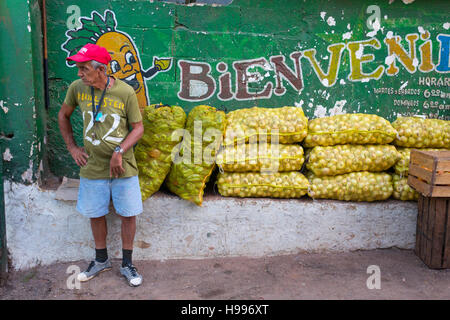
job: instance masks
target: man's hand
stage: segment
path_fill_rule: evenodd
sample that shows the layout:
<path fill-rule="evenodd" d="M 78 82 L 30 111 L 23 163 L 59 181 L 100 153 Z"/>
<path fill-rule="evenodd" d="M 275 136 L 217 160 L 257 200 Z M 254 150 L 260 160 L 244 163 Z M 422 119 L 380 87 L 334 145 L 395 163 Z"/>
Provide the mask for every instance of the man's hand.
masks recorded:
<path fill-rule="evenodd" d="M 75 161 L 78 166 L 82 167 L 86 165 L 89 156 L 88 155 L 85 151 L 84 148 L 76 146 L 74 146 L 68 149 L 72 157 Z"/>
<path fill-rule="evenodd" d="M 110 161 L 110 177 L 118 178 L 121 174 L 122 175 L 125 171 L 122 165 L 122 154 L 118 152 L 113 152 L 113 154 Z"/>
<path fill-rule="evenodd" d="M 122 148 L 124 153 L 134 146 L 142 136 L 144 132 L 144 129 L 142 121 L 139 122 L 131 123 L 129 124 L 133 127 L 131 131 L 124 140 L 120 143 L 120 147 Z M 125 169 L 123 168 L 122 161 L 122 154 L 119 152 L 113 152 L 110 162 L 110 178 L 117 178 L 125 173 Z"/>

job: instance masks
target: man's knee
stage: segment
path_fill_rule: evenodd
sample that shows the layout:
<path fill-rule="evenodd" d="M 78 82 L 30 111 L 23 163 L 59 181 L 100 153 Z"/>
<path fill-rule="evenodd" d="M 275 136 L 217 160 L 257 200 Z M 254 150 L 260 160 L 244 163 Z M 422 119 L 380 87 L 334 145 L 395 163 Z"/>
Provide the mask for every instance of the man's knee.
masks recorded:
<path fill-rule="evenodd" d="M 103 217 L 94 218 L 90 218 L 91 224 L 91 225 L 96 226 L 102 226 L 106 225 L 106 220 L 105 216 L 101 216 Z"/>
<path fill-rule="evenodd" d="M 136 220 L 136 216 L 132 216 L 128 217 L 120 216 L 122 221 L 122 223 L 134 223 Z"/>

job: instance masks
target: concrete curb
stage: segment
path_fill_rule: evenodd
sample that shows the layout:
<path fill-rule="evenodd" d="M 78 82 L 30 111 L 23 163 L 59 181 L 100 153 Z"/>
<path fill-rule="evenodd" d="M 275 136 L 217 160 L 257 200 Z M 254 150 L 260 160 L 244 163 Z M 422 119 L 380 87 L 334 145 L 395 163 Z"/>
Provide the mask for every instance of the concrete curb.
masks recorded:
<path fill-rule="evenodd" d="M 161 260 L 179 258 L 205 258 L 239 256 L 257 257 L 304 252 L 330 252 L 395 247 L 412 250 L 415 242 L 417 203 L 392 200 L 377 202 L 347 202 L 330 200 L 292 199 L 250 199 L 227 198 L 216 195 L 207 195 L 201 208 L 175 196 L 159 192 L 144 202 L 144 213 L 138 216 L 133 258 L 137 260 Z M 76 202 L 56 200 L 56 191 L 43 191 L 36 185 L 27 186 L 5 181 L 5 200 L 7 232 L 7 241 L 14 269 L 26 269 L 38 265 L 45 265 L 57 262 L 65 262 L 93 258 L 94 246 L 89 220 L 80 215 L 75 208 Z M 115 213 L 107 216 L 108 226 L 108 251 L 111 257 L 121 258 L 120 219 Z"/>

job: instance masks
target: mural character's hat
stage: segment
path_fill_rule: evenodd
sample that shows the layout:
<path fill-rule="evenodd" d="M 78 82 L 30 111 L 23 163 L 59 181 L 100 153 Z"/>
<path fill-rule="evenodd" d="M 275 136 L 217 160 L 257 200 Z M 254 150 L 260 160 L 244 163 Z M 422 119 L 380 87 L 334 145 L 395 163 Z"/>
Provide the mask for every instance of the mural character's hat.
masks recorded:
<path fill-rule="evenodd" d="M 95 44 L 88 43 L 79 50 L 77 54 L 70 56 L 65 59 L 68 60 L 78 62 L 84 62 L 92 60 L 102 63 L 107 65 L 111 58 L 107 50 L 103 47 L 99 46 Z"/>

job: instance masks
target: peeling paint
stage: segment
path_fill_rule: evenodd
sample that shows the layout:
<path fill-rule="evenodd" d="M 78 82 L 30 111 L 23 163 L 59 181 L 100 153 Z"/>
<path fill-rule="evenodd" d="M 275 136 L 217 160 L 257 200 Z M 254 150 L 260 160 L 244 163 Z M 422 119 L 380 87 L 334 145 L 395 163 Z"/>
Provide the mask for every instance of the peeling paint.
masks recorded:
<path fill-rule="evenodd" d="M 315 118 L 319 118 L 326 117 L 327 111 L 327 109 L 321 105 L 319 105 L 315 108 L 314 112 L 314 116 Z"/>
<path fill-rule="evenodd" d="M 298 102 L 294 102 L 295 107 L 302 108 L 304 103 L 304 101 L 303 100 L 299 100 L 301 101 L 297 103 Z"/>
<path fill-rule="evenodd" d="M 23 181 L 26 182 L 32 183 L 33 181 L 33 163 L 31 159 L 29 163 L 29 167 L 21 176 Z"/>
<path fill-rule="evenodd" d="M 336 102 L 333 108 L 329 110 L 330 117 L 331 116 L 340 114 L 344 114 L 346 113 L 343 109 L 345 105 L 347 102 L 347 100 L 340 100 Z"/>
<path fill-rule="evenodd" d="M 336 23 L 335 19 L 331 16 L 329 18 L 328 16 L 327 23 L 329 26 L 335 26 L 336 24 Z"/>
<path fill-rule="evenodd" d="M 13 157 L 11 153 L 10 154 L 10 149 L 8 148 L 6 148 L 5 152 L 3 154 L 3 160 L 7 161 L 11 161 L 11 160 Z"/>
<path fill-rule="evenodd" d="M 405 82 L 401 85 L 399 89 L 401 90 L 405 88 L 408 84 L 408 81 Z"/>
<path fill-rule="evenodd" d="M 385 64 L 388 65 L 392 64 L 395 60 L 395 55 L 393 54 L 394 55 L 387 56 L 385 59 Z"/>
<path fill-rule="evenodd" d="M 353 33 L 354 32 L 350 31 L 345 33 L 344 33 L 342 37 L 343 40 L 350 39 Z"/>
<path fill-rule="evenodd" d="M 372 23 L 373 31 L 367 33 L 367 36 L 370 37 L 374 37 L 381 28 L 380 21 L 377 19 L 376 18 L 373 24 Z"/>
<path fill-rule="evenodd" d="M 355 54 L 358 59 L 362 59 L 361 58 L 363 54 L 364 47 L 360 45 L 359 46 L 359 47 L 357 51 L 356 50 Z"/>
<path fill-rule="evenodd" d="M 2 100 L 0 100 L 0 106 L 5 113 L 8 113 L 9 109 L 8 107 L 4 106 L 5 102 Z"/>

